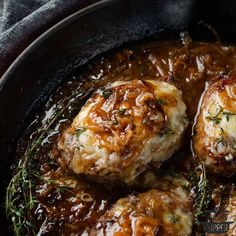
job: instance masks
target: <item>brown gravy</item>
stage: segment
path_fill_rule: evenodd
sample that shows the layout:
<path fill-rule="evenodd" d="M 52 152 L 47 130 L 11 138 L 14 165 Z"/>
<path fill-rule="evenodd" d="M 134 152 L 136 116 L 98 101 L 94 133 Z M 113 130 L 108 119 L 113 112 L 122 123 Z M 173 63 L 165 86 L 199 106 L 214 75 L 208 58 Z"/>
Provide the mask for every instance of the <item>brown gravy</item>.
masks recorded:
<path fill-rule="evenodd" d="M 236 66 L 236 47 L 229 45 L 224 45 L 219 43 L 167 41 L 157 41 L 122 49 L 106 56 L 93 60 L 82 70 L 75 72 L 64 85 L 62 85 L 50 99 L 46 105 L 44 111 L 39 114 L 20 142 L 18 149 L 18 156 L 24 156 L 27 146 L 31 151 L 31 157 L 27 160 L 31 163 L 28 168 L 32 182 L 30 189 L 32 194 L 33 204 L 28 213 L 22 216 L 29 221 L 20 230 L 21 234 L 34 235 L 77 235 L 86 235 L 87 230 L 93 226 L 102 214 L 118 199 L 134 191 L 144 191 L 142 186 L 132 188 L 105 186 L 93 183 L 89 180 L 79 179 L 66 169 L 55 146 L 60 132 L 67 127 L 93 90 L 115 80 L 150 79 L 161 78 L 172 80 L 182 89 L 190 124 L 182 151 L 174 157 L 181 160 L 174 168 L 177 172 L 181 169 L 188 175 L 193 167 L 193 161 L 190 138 L 200 98 L 208 81 L 220 75 L 233 73 Z M 17 198 L 18 209 L 27 210 L 24 205 L 29 193 L 29 185 L 26 185 L 25 192 L 23 187 L 18 188 L 18 192 L 21 197 Z M 162 166 L 164 171 L 173 160 Z M 179 164 L 184 162 L 185 165 Z M 195 235 L 197 231 L 192 233 Z"/>

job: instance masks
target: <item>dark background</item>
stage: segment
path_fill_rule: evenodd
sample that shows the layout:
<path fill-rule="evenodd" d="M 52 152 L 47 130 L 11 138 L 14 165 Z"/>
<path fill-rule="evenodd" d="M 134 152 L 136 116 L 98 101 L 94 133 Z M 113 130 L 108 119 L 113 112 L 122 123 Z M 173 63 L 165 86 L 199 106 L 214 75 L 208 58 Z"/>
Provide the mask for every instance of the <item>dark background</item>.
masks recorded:
<path fill-rule="evenodd" d="M 0 77 L 21 51 L 23 51 L 32 41 L 49 28 L 67 16 L 73 13 L 82 8 L 100 0 L 0 0 Z"/>
<path fill-rule="evenodd" d="M 0 0 L 0 77 L 19 54 L 35 39 L 49 28 L 67 16 L 91 4 L 101 0 Z M 196 0 L 197 5 L 201 7 L 198 9 L 204 17 L 202 18 L 208 18 L 208 14 L 217 24 L 221 29 L 220 31 L 224 31 L 225 40 L 228 40 L 227 34 L 230 34 L 230 38 L 232 39 L 231 30 L 236 22 L 236 13 L 235 15 L 236 7 L 235 0 L 218 0 L 214 1 L 208 0 Z"/>

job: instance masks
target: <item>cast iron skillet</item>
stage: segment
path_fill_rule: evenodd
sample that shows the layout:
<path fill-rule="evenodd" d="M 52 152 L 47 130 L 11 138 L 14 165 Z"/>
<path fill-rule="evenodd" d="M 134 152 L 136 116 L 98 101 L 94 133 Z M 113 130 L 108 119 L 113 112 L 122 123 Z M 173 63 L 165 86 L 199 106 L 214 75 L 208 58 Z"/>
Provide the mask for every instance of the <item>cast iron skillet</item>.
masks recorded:
<path fill-rule="evenodd" d="M 198 23 L 201 21 L 211 24 L 219 33 L 223 41 L 236 41 L 236 2 L 232 0 L 217 1 L 195 0 L 104 0 L 72 15 L 56 25 L 31 44 L 16 60 L 6 72 L 0 81 L 0 156 L 1 160 L 0 169 L 1 188 L 0 197 L 1 204 L 0 213 L 0 235 L 10 235 L 9 229 L 4 212 L 4 203 L 5 189 L 11 175 L 10 166 L 14 159 L 14 154 L 16 146 L 16 142 L 35 115 L 36 111 L 43 105 L 52 93 L 74 69 L 84 64 L 89 60 L 97 55 L 128 42 L 140 40 L 144 38 L 153 37 L 157 38 L 166 35 L 173 36 L 177 33 L 184 30 L 189 30 L 196 39 L 213 39 L 205 27 Z"/>

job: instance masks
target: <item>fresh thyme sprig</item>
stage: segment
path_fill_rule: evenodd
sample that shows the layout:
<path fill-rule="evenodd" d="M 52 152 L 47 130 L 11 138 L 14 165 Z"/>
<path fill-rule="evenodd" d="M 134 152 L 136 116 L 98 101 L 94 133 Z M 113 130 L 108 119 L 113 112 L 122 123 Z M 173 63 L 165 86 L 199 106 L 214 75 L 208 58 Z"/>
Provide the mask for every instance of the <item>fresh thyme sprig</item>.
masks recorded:
<path fill-rule="evenodd" d="M 34 140 L 32 147 L 28 147 L 24 155 L 19 163 L 17 168 L 16 173 L 11 180 L 7 188 L 6 199 L 6 211 L 8 218 L 13 222 L 13 229 L 16 236 L 21 235 L 24 233 L 31 234 L 35 235 L 34 229 L 32 226 L 31 218 L 31 213 L 32 209 L 36 206 L 37 202 L 32 193 L 33 189 L 35 183 L 31 177 L 30 170 L 30 164 L 29 160 L 35 156 L 35 152 L 34 151 L 37 146 L 38 142 L 42 136 L 40 134 L 39 138 Z"/>
<path fill-rule="evenodd" d="M 93 90 L 93 86 L 90 90 L 86 90 L 84 94 L 78 93 L 80 88 L 78 87 L 70 96 L 65 99 L 60 101 L 57 105 L 58 110 L 55 111 L 47 122 L 41 128 L 37 130 L 34 140 L 29 144 L 25 152 L 21 158 L 15 171 L 15 175 L 11 179 L 7 188 L 6 195 L 5 207 L 7 215 L 13 226 L 13 231 L 16 236 L 27 235 L 36 235 L 35 228 L 34 229 L 32 210 L 36 207 L 38 202 L 33 193 L 37 179 L 42 181 L 43 178 L 39 178 L 40 174 L 37 170 L 35 163 L 38 157 L 38 153 L 42 145 L 43 140 L 47 137 L 49 131 L 60 117 L 65 113 L 66 109 L 73 106 L 77 99 L 86 97 Z M 65 187 L 62 191 L 68 191 Z"/>
<path fill-rule="evenodd" d="M 194 188 L 195 196 L 195 215 L 196 223 L 198 224 L 200 218 L 205 216 L 206 211 L 211 201 L 212 187 L 209 180 L 207 179 L 207 175 L 206 171 L 205 166 L 204 164 L 201 164 L 200 169 L 200 171 L 194 171 L 191 176 L 191 180 L 193 184 Z"/>

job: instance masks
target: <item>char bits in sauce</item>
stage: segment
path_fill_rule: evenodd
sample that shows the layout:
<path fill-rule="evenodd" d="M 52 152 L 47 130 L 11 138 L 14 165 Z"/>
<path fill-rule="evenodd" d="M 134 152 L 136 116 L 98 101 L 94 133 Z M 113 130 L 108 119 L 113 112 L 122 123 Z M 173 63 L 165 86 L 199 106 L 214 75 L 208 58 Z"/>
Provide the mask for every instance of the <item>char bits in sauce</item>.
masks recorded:
<path fill-rule="evenodd" d="M 6 207 L 9 218 L 12 222 L 13 230 L 17 235 L 84 235 L 200 235 L 204 230 L 202 222 L 217 220 L 216 214 L 209 216 L 209 210 L 228 212 L 223 221 L 230 222 L 227 235 L 236 235 L 236 207 L 235 203 L 236 193 L 235 185 L 236 137 L 229 132 L 236 127 L 236 90 L 235 86 L 236 50 L 235 46 L 212 42 L 195 42 L 188 39 L 185 43 L 178 41 L 156 41 L 121 49 L 90 61 L 84 68 L 74 72 L 68 79 L 51 97 L 19 142 L 17 153 L 20 163 L 15 165 L 15 174 L 8 188 Z M 96 161 L 90 162 L 87 153 L 92 156 L 98 153 Z M 143 161 L 134 162 L 138 154 L 145 157 Z M 143 104 L 137 103 L 137 96 L 142 94 Z M 226 101 L 231 104 L 231 110 L 227 106 Z M 103 166 L 98 171 L 95 166 Z M 92 145 L 88 149 L 87 141 Z M 123 159 L 118 164 L 117 158 Z M 162 158 L 158 161 L 159 152 Z M 174 129 L 175 121 L 178 128 Z M 160 84 L 165 86 L 160 90 Z M 176 108 L 177 112 L 170 110 Z M 119 155 L 114 157 L 116 151 Z M 219 148 L 226 150 L 221 152 Z"/>

